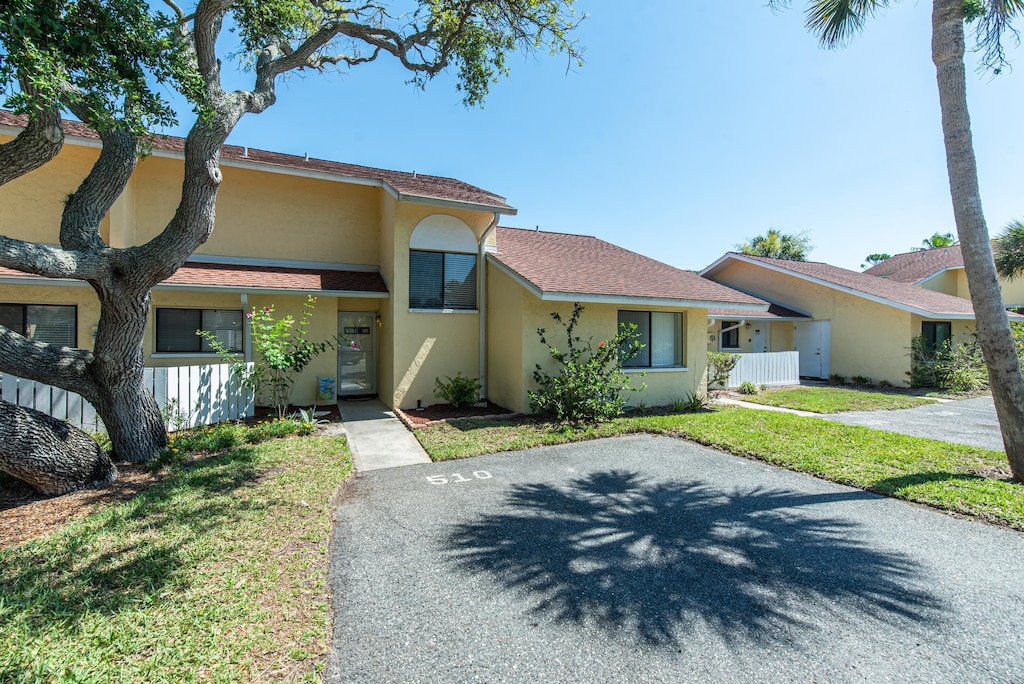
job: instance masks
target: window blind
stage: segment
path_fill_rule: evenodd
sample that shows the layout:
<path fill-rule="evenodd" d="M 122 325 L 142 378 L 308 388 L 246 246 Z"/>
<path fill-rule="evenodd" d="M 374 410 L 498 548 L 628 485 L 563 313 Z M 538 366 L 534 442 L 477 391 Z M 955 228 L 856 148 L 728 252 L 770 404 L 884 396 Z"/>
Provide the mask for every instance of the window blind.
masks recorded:
<path fill-rule="evenodd" d="M 618 320 L 620 327 L 623 323 L 628 326 L 632 324 L 637 326 L 638 340 L 644 347 L 637 356 L 623 363 L 623 367 L 633 368 L 650 367 L 651 363 L 650 317 L 649 312 L 629 311 L 619 311 Z"/>

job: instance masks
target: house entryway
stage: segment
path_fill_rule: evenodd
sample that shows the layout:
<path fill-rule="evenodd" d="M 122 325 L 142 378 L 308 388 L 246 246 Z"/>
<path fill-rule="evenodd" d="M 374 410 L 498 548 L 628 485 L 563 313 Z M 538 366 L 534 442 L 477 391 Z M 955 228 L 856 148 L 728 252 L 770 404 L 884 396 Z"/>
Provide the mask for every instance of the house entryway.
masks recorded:
<path fill-rule="evenodd" d="M 338 350 L 338 382 L 337 393 L 339 397 L 376 394 L 376 324 L 377 314 L 373 312 L 340 312 L 338 328 L 339 345 Z"/>
<path fill-rule="evenodd" d="M 801 377 L 805 377 L 825 379 L 829 377 L 830 372 L 830 321 L 809 321 L 795 323 L 794 342 L 795 349 L 799 352 L 799 373 Z"/>

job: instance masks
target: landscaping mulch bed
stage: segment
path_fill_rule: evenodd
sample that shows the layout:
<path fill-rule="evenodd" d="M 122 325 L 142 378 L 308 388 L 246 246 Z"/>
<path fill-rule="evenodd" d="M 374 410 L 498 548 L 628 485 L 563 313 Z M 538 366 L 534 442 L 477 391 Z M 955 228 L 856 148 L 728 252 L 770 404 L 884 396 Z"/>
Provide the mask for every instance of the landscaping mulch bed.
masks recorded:
<path fill-rule="evenodd" d="M 411 427 L 418 427 L 460 418 L 479 418 L 496 416 L 511 417 L 517 414 L 503 407 L 488 401 L 486 406 L 473 406 L 458 409 L 447 403 L 431 405 L 422 409 L 396 410 L 395 413 Z"/>
<path fill-rule="evenodd" d="M 127 501 L 164 479 L 166 471 L 162 469 L 153 470 L 146 464 L 116 463 L 119 475 L 115 482 L 102 488 L 87 489 L 56 497 L 45 497 L 35 492 L 25 483 L 0 473 L 0 550 L 51 534 L 71 520 L 86 516 L 101 509 Z M 317 428 L 318 434 L 334 434 L 341 417 L 336 403 L 316 407 L 316 412 L 327 411 L 319 418 L 331 422 Z M 276 411 L 265 407 L 256 407 L 254 417 L 245 422 L 252 423 L 276 417 Z M 208 453 L 195 458 L 209 458 Z M 297 412 L 299 407 L 292 407 L 291 412 Z"/>

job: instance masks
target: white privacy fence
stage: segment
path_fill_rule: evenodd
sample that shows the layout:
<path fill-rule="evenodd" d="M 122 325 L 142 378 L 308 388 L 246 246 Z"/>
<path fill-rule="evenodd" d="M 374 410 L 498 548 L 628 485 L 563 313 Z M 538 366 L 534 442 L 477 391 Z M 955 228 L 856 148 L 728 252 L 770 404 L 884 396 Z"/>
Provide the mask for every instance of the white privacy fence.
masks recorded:
<path fill-rule="evenodd" d="M 254 394 L 232 375 L 229 364 L 158 368 L 144 368 L 144 383 L 158 403 L 170 430 L 207 425 L 222 421 L 251 417 L 254 409 Z M 92 406 L 77 394 L 44 384 L 5 374 L 0 377 L 0 396 L 5 401 L 37 410 L 89 431 L 104 431 L 103 424 Z"/>
<path fill-rule="evenodd" d="M 799 384 L 799 352 L 795 351 L 787 352 L 755 353 L 739 354 L 740 359 L 730 374 L 726 387 L 731 388 L 737 388 L 746 381 L 758 386 L 762 385 L 771 386 L 794 385 Z"/>

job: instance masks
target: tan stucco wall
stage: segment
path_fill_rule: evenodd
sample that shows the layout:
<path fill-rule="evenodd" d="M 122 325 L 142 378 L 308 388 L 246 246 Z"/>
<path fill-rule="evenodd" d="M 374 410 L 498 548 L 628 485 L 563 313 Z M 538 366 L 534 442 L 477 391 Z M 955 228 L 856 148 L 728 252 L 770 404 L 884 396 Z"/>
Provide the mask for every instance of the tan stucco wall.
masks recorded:
<path fill-rule="evenodd" d="M 650 370 L 643 376 L 639 370 L 629 372 L 632 384 L 636 387 L 646 383 L 647 387 L 643 392 L 629 392 L 624 395 L 629 406 L 642 401 L 651 406 L 669 405 L 676 399 L 704 391 L 706 387 L 705 373 L 707 364 L 705 336 L 707 323 L 706 309 L 676 309 L 664 307 L 622 306 L 611 304 L 587 304 L 575 332 L 584 339 L 590 337 L 594 345 L 617 334 L 619 309 L 659 311 L 683 311 L 684 361 L 686 369 Z M 542 327 L 548 331 L 548 342 L 561 348 L 565 346 L 564 329 L 552 320 L 550 314 L 555 311 L 559 312 L 564 321 L 568 321 L 573 309 L 572 303 L 543 301 L 527 293 L 523 298 L 523 387 L 519 407 L 508 406 L 515 410 L 527 411 L 529 406 L 528 391 L 538 388 L 532 374 L 537 363 L 548 372 L 557 372 L 557 364 L 550 357 L 547 347 L 540 342 L 535 329 Z"/>
<path fill-rule="evenodd" d="M 201 254 L 359 264 L 378 264 L 379 199 L 382 189 L 225 166 L 217 201 L 215 229 L 209 240 L 196 251 Z M 133 175 L 136 238 L 140 243 L 149 240 L 165 227 L 180 201 L 182 162 L 173 159 L 150 157 L 141 161 Z"/>
<path fill-rule="evenodd" d="M 399 203 L 395 206 L 390 278 L 393 340 L 392 368 L 394 388 L 390 396 L 380 393 L 384 403 L 402 408 L 415 407 L 418 400 L 427 405 L 440 402 L 434 395 L 435 378 L 453 376 L 460 372 L 466 377 L 479 378 L 479 312 L 414 312 L 409 310 L 409 247 L 412 231 L 423 218 L 435 214 L 444 214 L 457 217 L 467 224 L 479 240 L 493 219 L 493 213 L 462 210 L 444 210 L 419 204 Z M 387 254 L 382 256 L 382 263 L 389 261 Z"/>
<path fill-rule="evenodd" d="M 59 242 L 60 224 L 66 198 L 75 191 L 90 170 L 99 153 L 98 149 L 69 145 L 65 145 L 54 161 L 0 187 L 0 233 L 12 238 L 54 244 Z M 9 140 L 9 136 L 0 136 L 0 143 Z"/>
<path fill-rule="evenodd" d="M 79 286 L 36 286 L 0 285 L 0 303 L 9 304 L 72 305 L 77 306 L 77 343 L 80 348 L 93 349 L 92 330 L 98 324 L 100 311 L 99 302 L 92 288 Z"/>
<path fill-rule="evenodd" d="M 820 285 L 746 263 L 733 262 L 714 275 L 716 280 L 812 315 L 813 320 L 831 320 L 830 371 L 847 377 L 858 375 L 870 377 L 874 381 L 885 380 L 897 385 L 906 384 L 909 367 L 909 343 L 914 334 L 910 313 Z"/>
<path fill-rule="evenodd" d="M 961 269 L 946 270 L 933 277 L 928 279 L 921 283 L 922 288 L 954 296 L 959 296 L 958 275 L 964 271 Z"/>
<path fill-rule="evenodd" d="M 493 265 L 489 263 L 487 273 L 488 302 L 487 333 L 487 399 L 514 411 L 524 411 L 528 407 L 522 403 L 525 396 L 524 382 L 527 375 L 532 376 L 532 367 L 526 368 L 523 361 L 524 346 L 530 334 L 537 340 L 534 328 L 524 325 L 523 310 L 524 297 L 531 296 L 522 287 Z"/>
<path fill-rule="evenodd" d="M 1019 278 L 1011 281 L 1000 280 L 1004 304 L 1009 307 L 1017 307 L 1024 306 L 1024 278 Z"/>
<path fill-rule="evenodd" d="M 794 348 L 793 344 L 794 324 L 788 321 L 779 321 L 770 323 L 770 350 L 773 352 L 792 351 Z"/>

